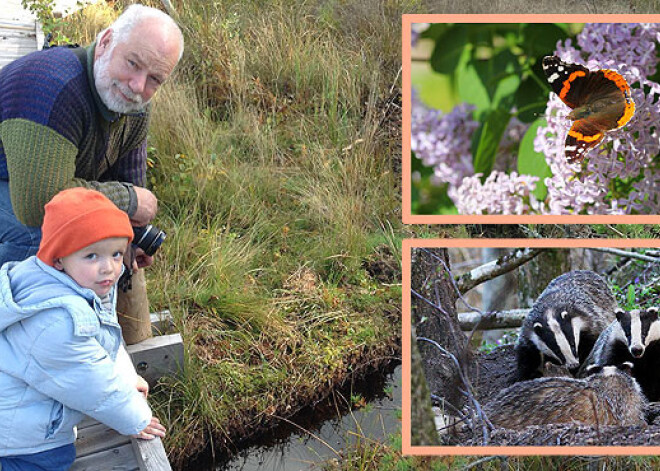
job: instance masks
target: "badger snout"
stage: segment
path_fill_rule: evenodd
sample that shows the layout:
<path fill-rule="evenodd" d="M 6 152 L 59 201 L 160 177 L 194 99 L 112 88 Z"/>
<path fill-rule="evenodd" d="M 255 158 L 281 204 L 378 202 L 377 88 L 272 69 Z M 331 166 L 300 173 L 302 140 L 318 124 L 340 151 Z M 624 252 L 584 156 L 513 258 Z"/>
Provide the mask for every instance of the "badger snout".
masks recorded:
<path fill-rule="evenodd" d="M 578 364 L 580 363 L 570 362 L 566 364 L 566 367 L 572 375 L 575 375 L 579 369 L 580 365 Z"/>
<path fill-rule="evenodd" d="M 634 345 L 630 347 L 630 352 L 634 358 L 640 358 L 644 353 L 644 347 L 641 345 Z"/>

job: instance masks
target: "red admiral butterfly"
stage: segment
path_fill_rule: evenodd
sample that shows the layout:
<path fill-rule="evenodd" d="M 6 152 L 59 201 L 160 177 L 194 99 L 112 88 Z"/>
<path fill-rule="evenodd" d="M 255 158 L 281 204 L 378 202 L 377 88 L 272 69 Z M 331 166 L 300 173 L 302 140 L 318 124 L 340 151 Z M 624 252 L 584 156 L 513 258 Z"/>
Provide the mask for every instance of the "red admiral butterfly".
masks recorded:
<path fill-rule="evenodd" d="M 623 127 L 632 117 L 635 110 L 635 104 L 632 98 L 630 88 L 623 76 L 612 70 L 607 69 L 592 71 L 581 65 L 563 62 L 556 56 L 546 56 L 543 60 L 542 65 L 548 81 L 554 91 L 564 103 L 573 110 L 567 116 L 574 121 L 568 133 L 565 144 L 565 153 L 569 163 L 581 161 L 589 150 L 597 145 L 603 139 L 605 132 Z"/>

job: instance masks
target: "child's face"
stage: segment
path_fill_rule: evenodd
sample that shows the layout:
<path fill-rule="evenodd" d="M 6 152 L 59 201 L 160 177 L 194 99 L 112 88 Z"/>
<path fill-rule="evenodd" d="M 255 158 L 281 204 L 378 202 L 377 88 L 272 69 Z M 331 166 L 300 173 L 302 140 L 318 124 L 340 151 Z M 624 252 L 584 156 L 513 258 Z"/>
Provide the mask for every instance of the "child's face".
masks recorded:
<path fill-rule="evenodd" d="M 55 260 L 54 267 L 63 271 L 78 283 L 81 287 L 92 289 L 97 295 L 101 297 L 109 293 L 121 274 L 123 257 L 128 245 L 128 238 L 116 237 L 101 240 L 67 256 Z"/>

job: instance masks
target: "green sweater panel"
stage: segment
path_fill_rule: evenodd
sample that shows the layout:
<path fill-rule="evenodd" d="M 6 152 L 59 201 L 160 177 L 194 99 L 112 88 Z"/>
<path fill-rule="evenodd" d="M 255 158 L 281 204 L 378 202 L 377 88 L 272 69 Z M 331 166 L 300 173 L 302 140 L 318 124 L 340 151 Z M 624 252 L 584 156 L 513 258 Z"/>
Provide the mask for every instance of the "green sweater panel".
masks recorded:
<path fill-rule="evenodd" d="M 15 215 L 20 222 L 28 226 L 41 226 L 44 214 L 43 201 L 48 202 L 57 193 L 63 189 L 73 187 L 85 187 L 99 191 L 116 204 L 118 208 L 128 213 L 132 208 L 130 191 L 133 185 L 127 183 L 90 181 L 75 177 L 78 150 L 74 144 L 49 127 L 24 119 L 12 119 L 0 123 L 0 137 L 6 153 L 8 171 L 11 176 L 9 181 L 11 201 Z"/>

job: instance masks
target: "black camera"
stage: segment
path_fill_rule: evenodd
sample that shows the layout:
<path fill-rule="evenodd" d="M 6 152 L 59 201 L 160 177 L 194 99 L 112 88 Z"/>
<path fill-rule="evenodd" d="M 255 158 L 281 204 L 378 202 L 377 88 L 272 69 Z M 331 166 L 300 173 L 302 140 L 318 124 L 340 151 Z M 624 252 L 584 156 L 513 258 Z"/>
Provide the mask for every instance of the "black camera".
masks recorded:
<path fill-rule="evenodd" d="M 142 227 L 133 227 L 134 235 L 133 244 L 140 248 L 149 256 L 153 256 L 156 252 L 166 237 L 166 233 L 155 226 L 151 225 L 149 225 Z"/>

